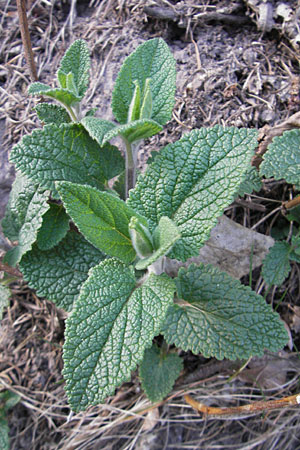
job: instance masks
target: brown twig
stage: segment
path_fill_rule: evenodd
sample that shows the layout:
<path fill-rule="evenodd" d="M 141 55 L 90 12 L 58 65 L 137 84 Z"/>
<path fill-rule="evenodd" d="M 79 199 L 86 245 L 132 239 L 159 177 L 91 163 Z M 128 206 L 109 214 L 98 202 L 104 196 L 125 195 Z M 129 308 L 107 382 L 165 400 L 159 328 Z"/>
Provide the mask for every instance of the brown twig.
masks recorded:
<path fill-rule="evenodd" d="M 26 0 L 17 0 L 17 4 L 18 14 L 20 26 L 22 41 L 24 49 L 26 61 L 29 69 L 31 81 L 33 82 L 38 80 L 36 67 L 33 54 L 30 36 L 29 32 L 27 16 L 26 7 Z"/>
<path fill-rule="evenodd" d="M 19 270 L 12 267 L 6 264 L 1 261 L 0 262 L 0 271 L 3 271 L 15 277 L 22 277 L 21 271 L 20 273 Z"/>
<path fill-rule="evenodd" d="M 193 407 L 197 412 L 204 414 L 208 418 L 225 418 L 242 416 L 246 414 L 252 415 L 253 414 L 257 414 L 264 411 L 269 411 L 279 409 L 290 406 L 299 406 L 300 402 L 300 393 L 295 395 L 276 400 L 264 401 L 259 401 L 244 405 L 240 406 L 224 408 L 214 407 L 210 407 L 196 401 L 191 397 L 189 395 L 185 395 L 184 397 L 187 403 Z"/>
<path fill-rule="evenodd" d="M 287 201 L 283 203 L 283 207 L 286 209 L 291 209 L 299 205 L 300 203 L 300 196 L 295 197 L 294 199 Z"/>

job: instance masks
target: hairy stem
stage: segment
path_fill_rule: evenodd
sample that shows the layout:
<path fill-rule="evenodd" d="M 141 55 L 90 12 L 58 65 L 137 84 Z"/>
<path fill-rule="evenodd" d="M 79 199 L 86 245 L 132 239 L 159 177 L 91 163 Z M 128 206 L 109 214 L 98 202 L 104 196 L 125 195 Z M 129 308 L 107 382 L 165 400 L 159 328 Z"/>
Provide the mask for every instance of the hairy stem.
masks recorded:
<path fill-rule="evenodd" d="M 127 199 L 129 194 L 129 190 L 133 188 L 135 186 L 136 178 L 136 164 L 133 146 L 124 138 L 123 139 L 125 143 L 126 151 L 126 166 L 125 171 L 126 169 L 125 180 L 125 198 Z"/>
<path fill-rule="evenodd" d="M 33 82 L 38 80 L 36 67 L 33 54 L 31 42 L 28 25 L 26 9 L 26 0 L 17 0 L 17 6 L 21 33 L 22 41 L 24 49 L 26 61 L 29 68 L 30 77 Z"/>

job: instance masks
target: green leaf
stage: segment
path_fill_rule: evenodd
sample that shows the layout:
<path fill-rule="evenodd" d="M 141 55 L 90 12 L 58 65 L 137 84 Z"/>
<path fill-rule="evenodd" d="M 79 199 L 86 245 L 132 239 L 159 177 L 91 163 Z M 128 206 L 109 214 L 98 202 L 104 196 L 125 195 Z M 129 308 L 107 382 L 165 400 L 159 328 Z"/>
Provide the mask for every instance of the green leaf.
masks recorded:
<path fill-rule="evenodd" d="M 106 166 L 111 163 L 105 152 L 111 152 L 115 155 L 118 150 L 108 144 L 101 148 L 88 134 L 81 125 L 73 124 L 64 124 L 59 127 L 55 125 L 47 125 L 42 129 L 34 130 L 32 134 L 24 136 L 20 143 L 15 146 L 11 152 L 10 159 L 23 174 L 27 175 L 46 189 L 51 189 L 56 195 L 55 182 L 60 180 L 69 181 L 80 184 L 87 184 L 102 189 L 107 180 L 106 175 L 111 172 L 115 173 L 114 169 Z M 116 163 L 117 171 L 121 169 L 119 161 Z"/>
<path fill-rule="evenodd" d="M 118 136 L 122 136 L 130 143 L 143 139 L 145 139 L 161 131 L 162 129 L 161 125 L 154 121 L 149 119 L 142 119 L 123 125 L 116 125 L 110 122 L 94 117 L 85 117 L 82 121 L 82 123 L 92 138 L 93 137 L 101 145 Z"/>
<path fill-rule="evenodd" d="M 167 217 L 163 216 L 160 220 L 158 225 L 154 232 L 153 236 L 154 242 L 154 246 L 157 250 L 145 259 L 140 260 L 135 266 L 137 270 L 141 270 L 145 269 L 156 261 L 163 256 L 169 253 L 169 252 L 177 240 L 180 239 L 181 235 L 177 227 L 172 220 Z"/>
<path fill-rule="evenodd" d="M 0 403 L 4 402 L 4 408 L 3 408 L 5 412 L 12 408 L 18 404 L 21 398 L 20 396 L 8 390 L 6 390 L 0 393 Z M 0 408 L 1 410 L 1 405 Z"/>
<path fill-rule="evenodd" d="M 246 194 L 250 194 L 254 191 L 258 192 L 261 190 L 262 186 L 262 182 L 258 172 L 256 168 L 254 167 L 250 167 L 246 172 L 244 178 L 244 179 L 239 187 L 238 191 L 238 195 L 242 197 Z"/>
<path fill-rule="evenodd" d="M 58 88 L 53 88 L 43 83 L 37 82 L 33 82 L 29 87 L 27 92 L 31 95 L 40 95 L 51 98 L 56 100 L 60 103 L 69 107 L 75 104 L 80 102 L 81 97 L 77 96 L 72 92 L 66 89 Z"/>
<path fill-rule="evenodd" d="M 61 61 L 60 67 L 57 73 L 58 80 L 62 88 L 67 88 L 69 80 L 70 85 L 70 73 L 72 76 L 72 82 L 74 85 L 78 94 L 82 99 L 88 87 L 89 81 L 90 60 L 90 56 L 89 51 L 87 44 L 84 40 L 80 39 L 74 42 L 69 48 L 65 54 Z"/>
<path fill-rule="evenodd" d="M 290 268 L 289 256 L 291 249 L 290 245 L 284 241 L 278 241 L 280 242 L 275 242 L 274 246 L 271 247 L 269 252 L 265 258 L 263 262 L 262 271 L 262 276 L 264 280 L 269 286 L 274 285 L 281 285 L 290 272 L 291 266 Z"/>
<path fill-rule="evenodd" d="M 70 311 L 78 296 L 82 283 L 87 279 L 89 269 L 97 264 L 104 259 L 104 255 L 100 251 L 90 244 L 80 235 L 70 230 L 62 241 L 55 247 L 47 251 L 42 251 L 35 245 L 31 251 L 24 255 L 19 266 L 30 288 L 36 289 L 38 295 L 45 297 L 53 302 L 60 308 Z"/>
<path fill-rule="evenodd" d="M 132 262 L 136 258 L 136 253 L 132 245 L 128 228 L 131 217 L 136 216 L 147 226 L 147 222 L 124 202 L 115 196 L 108 193 L 98 191 L 92 187 L 79 185 L 67 182 L 59 182 L 57 187 L 68 213 L 80 231 L 90 243 L 110 256 L 114 256 L 126 263 Z"/>
<path fill-rule="evenodd" d="M 148 219 L 150 231 L 153 232 L 162 216 L 168 216 L 178 227 L 182 237 L 174 246 L 169 257 L 184 260 L 192 256 L 198 255 L 199 249 L 209 237 L 211 229 L 216 225 L 217 219 L 228 205 L 232 202 L 249 166 L 253 151 L 257 144 L 257 131 L 252 129 L 226 128 L 219 126 L 213 128 L 194 130 L 175 143 L 168 145 L 160 151 L 144 174 L 139 177 L 135 188 L 131 190 L 127 204 Z"/>
<path fill-rule="evenodd" d="M 128 117 L 127 122 L 138 120 L 140 116 L 141 93 L 139 84 L 137 80 L 133 81 L 133 82 L 135 86 L 132 99 L 129 108 L 128 113 Z"/>
<path fill-rule="evenodd" d="M 151 91 L 151 80 L 148 78 L 145 83 L 143 97 L 143 101 L 141 107 L 139 119 L 150 119 L 152 114 L 153 104 L 152 94 Z"/>
<path fill-rule="evenodd" d="M 299 225 L 300 223 L 300 205 L 297 206 L 289 210 L 287 215 L 285 217 L 290 221 L 296 221 Z"/>
<path fill-rule="evenodd" d="M 7 252 L 4 259 L 8 264 L 14 267 L 21 259 L 26 252 L 31 249 L 32 245 L 36 240 L 38 231 L 42 224 L 42 217 L 49 208 L 47 201 L 49 196 L 49 192 L 42 192 L 37 185 L 32 184 L 32 182 L 25 177 L 18 175 L 14 183 L 11 193 L 6 214 L 2 222 L 3 233 L 11 240 L 18 241 L 18 245 Z"/>
<path fill-rule="evenodd" d="M 287 183 L 299 185 L 300 181 L 300 130 L 296 129 L 284 132 L 282 136 L 274 137 L 272 143 L 268 146 L 268 150 L 264 155 L 264 160 L 260 167 L 260 173 L 266 177 L 273 177 L 278 180 L 281 179 L 285 179 Z"/>
<path fill-rule="evenodd" d="M 95 405 L 104 401 L 107 396 L 113 394 L 116 387 L 129 378 L 131 373 L 142 360 L 145 348 L 151 345 L 153 337 L 159 333 L 168 306 L 172 303 L 175 285 L 173 281 L 165 275 L 157 276 L 153 274 L 137 289 L 133 269 L 114 259 L 101 262 L 97 267 L 91 269 L 88 280 L 83 285 L 78 299 L 71 314 L 66 322 L 66 338 L 64 346 L 64 368 L 63 373 L 66 380 L 66 389 L 71 407 L 76 411 L 84 410 L 88 405 Z"/>
<path fill-rule="evenodd" d="M 63 123 L 67 123 L 71 122 L 71 119 L 68 113 L 64 107 L 58 105 L 47 103 L 40 103 L 34 108 L 37 113 L 39 119 L 46 124 L 50 124 L 52 123 L 57 125 L 61 125 Z"/>
<path fill-rule="evenodd" d="M 9 307 L 9 298 L 11 297 L 11 293 L 8 287 L 4 286 L 5 285 L 0 284 L 0 320 L 2 320 L 3 315 L 3 311 L 8 305 Z"/>
<path fill-rule="evenodd" d="M 151 402 L 158 402 L 164 399 L 171 391 L 175 382 L 179 375 L 183 367 L 182 359 L 176 354 L 164 354 L 155 344 L 150 348 L 145 350 L 144 356 L 139 369 L 139 374 L 142 387 Z"/>
<path fill-rule="evenodd" d="M 66 234 L 69 228 L 69 224 L 70 218 L 66 213 L 62 205 L 50 204 L 49 210 L 44 214 L 41 228 L 39 230 L 37 237 L 37 243 L 38 247 L 42 250 L 48 250 L 52 248 L 58 244 L 62 240 Z"/>
<path fill-rule="evenodd" d="M 4 417 L 0 417 L 0 450 L 9 450 L 9 429 L 7 421 Z"/>
<path fill-rule="evenodd" d="M 165 338 L 169 344 L 174 344 L 184 350 L 190 350 L 196 354 L 200 352 L 206 357 L 215 357 L 219 359 L 227 358 L 232 360 L 237 359 L 246 359 L 253 355 L 262 356 L 265 349 L 276 352 L 286 344 L 288 337 L 284 327 L 277 313 L 273 312 L 271 308 L 262 297 L 258 295 L 247 286 L 242 285 L 239 281 L 232 278 L 227 274 L 211 266 L 202 264 L 198 266 L 192 265 L 186 270 L 181 268 L 176 282 L 179 302 L 169 308 L 162 331 Z"/>
<path fill-rule="evenodd" d="M 135 86 L 135 82 L 139 84 L 141 91 L 144 91 L 147 78 L 151 80 L 152 110 L 151 118 L 162 126 L 171 118 L 174 102 L 176 74 L 175 69 L 175 61 L 166 43 L 161 39 L 156 38 L 147 41 L 138 47 L 124 62 L 116 81 L 112 97 L 112 106 L 113 112 L 117 120 L 122 124 L 127 122 L 129 109 L 134 94 Z"/>

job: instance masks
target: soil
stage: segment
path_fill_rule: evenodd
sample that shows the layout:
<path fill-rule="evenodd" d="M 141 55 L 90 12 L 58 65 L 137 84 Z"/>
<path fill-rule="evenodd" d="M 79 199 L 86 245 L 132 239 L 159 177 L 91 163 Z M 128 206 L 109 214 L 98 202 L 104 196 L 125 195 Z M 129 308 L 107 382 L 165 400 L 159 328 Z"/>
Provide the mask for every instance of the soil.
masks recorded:
<path fill-rule="evenodd" d="M 158 150 L 168 143 L 174 141 L 193 128 L 218 124 L 251 127 L 268 131 L 299 111 L 299 48 L 293 20 L 300 8 L 296 1 L 284 1 L 292 13 L 283 17 L 277 11 L 281 2 L 211 0 L 207 1 L 75 0 L 56 1 L 30 0 L 28 4 L 29 25 L 39 81 L 53 85 L 53 78 L 63 53 L 76 38 L 87 39 L 92 56 L 91 85 L 84 103 L 90 108 L 97 108 L 97 116 L 113 120 L 110 103 L 114 81 L 124 59 L 141 43 L 150 38 L 161 37 L 168 43 L 177 63 L 177 82 L 176 103 L 172 119 L 160 134 L 148 140 L 139 156 L 142 169 L 153 149 Z M 291 331 L 291 343 L 285 352 L 263 360 L 254 368 L 249 366 L 243 377 L 238 376 L 231 382 L 226 381 L 235 368 L 222 367 L 210 361 L 214 368 L 209 375 L 202 368 L 208 364 L 205 358 L 182 352 L 188 375 L 198 369 L 200 376 L 189 385 L 182 383 L 175 386 L 174 397 L 162 405 L 128 420 L 128 410 L 135 414 L 150 406 L 141 392 L 137 376 L 120 388 L 114 398 L 109 398 L 106 404 L 76 415 L 70 412 L 63 389 L 61 352 L 65 315 L 47 300 L 38 298 L 22 283 L 12 283 L 13 296 L 10 307 L 4 316 L 0 331 L 0 385 L 21 394 L 21 402 L 9 414 L 11 449 L 180 449 L 189 448 L 284 449 L 293 450 L 300 447 L 300 420 L 294 408 L 260 417 L 210 421 L 197 415 L 183 400 L 182 389 L 186 389 L 206 404 L 224 406 L 260 399 L 296 394 L 299 369 L 295 361 L 300 331 L 293 326 L 295 308 L 300 306 L 299 267 L 295 264 L 288 280 L 279 288 L 268 294 L 268 301 L 279 305 L 281 316 Z M 28 97 L 26 90 L 30 81 L 30 75 L 22 55 L 22 45 L 15 2 L 0 0 L 0 56 L 0 218 L 4 213 L 4 208 L 15 171 L 8 163 L 9 149 L 24 135 L 39 125 L 33 110 L 36 100 Z M 244 204 L 235 203 L 225 212 L 229 217 L 250 228 L 261 220 L 263 215 L 260 211 L 247 208 L 247 202 L 256 202 L 266 207 L 265 215 L 274 208 L 273 202 L 286 200 L 294 194 L 292 186 L 267 182 L 255 199 L 246 196 Z M 262 289 L 260 274 L 259 269 L 253 272 L 252 288 Z M 263 221 L 256 230 L 269 235 L 272 221 Z M 250 377 L 254 370 L 260 375 L 259 384 Z M 277 389 L 270 387 L 270 378 L 276 381 Z M 263 17 L 263 10 L 268 14 L 268 20 Z"/>

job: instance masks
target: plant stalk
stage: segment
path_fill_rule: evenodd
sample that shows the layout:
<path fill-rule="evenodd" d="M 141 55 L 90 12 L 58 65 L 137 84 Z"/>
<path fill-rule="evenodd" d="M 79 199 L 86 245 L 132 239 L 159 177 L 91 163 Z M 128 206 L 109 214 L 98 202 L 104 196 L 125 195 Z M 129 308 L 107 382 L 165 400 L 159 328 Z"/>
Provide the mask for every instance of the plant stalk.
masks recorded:
<path fill-rule="evenodd" d="M 25 54 L 25 58 L 29 69 L 31 81 L 34 82 L 38 80 L 36 67 L 33 54 L 28 24 L 26 6 L 26 0 L 17 0 L 17 7 L 20 26 L 22 41 L 24 49 Z"/>
<path fill-rule="evenodd" d="M 134 188 L 136 181 L 136 164 L 133 146 L 126 140 L 128 139 L 123 138 L 123 140 L 125 144 L 126 149 L 125 168 L 126 172 L 125 177 L 125 199 L 127 199 L 129 194 L 130 189 Z"/>

